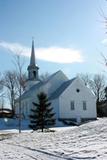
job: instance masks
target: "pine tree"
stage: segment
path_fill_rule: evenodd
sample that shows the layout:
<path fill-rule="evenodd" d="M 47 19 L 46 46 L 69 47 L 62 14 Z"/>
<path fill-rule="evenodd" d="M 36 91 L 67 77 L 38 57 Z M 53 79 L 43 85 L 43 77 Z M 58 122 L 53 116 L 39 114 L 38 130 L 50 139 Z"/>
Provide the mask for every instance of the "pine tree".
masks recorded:
<path fill-rule="evenodd" d="M 41 129 L 42 131 L 42 133 L 44 128 L 48 128 L 54 125 L 55 125 L 55 119 L 54 117 L 55 113 L 53 113 L 53 107 L 52 109 L 51 104 L 48 99 L 46 94 L 43 92 L 42 92 L 37 95 L 38 101 L 38 103 L 33 102 L 34 109 L 33 107 L 31 110 L 32 114 L 30 116 L 30 123 L 29 127 L 34 130 Z"/>

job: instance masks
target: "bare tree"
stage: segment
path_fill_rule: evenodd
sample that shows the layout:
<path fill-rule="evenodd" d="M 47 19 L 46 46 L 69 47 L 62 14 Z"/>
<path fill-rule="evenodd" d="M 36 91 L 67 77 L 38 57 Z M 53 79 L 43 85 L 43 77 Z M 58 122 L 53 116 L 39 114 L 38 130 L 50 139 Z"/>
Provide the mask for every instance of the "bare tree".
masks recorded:
<path fill-rule="evenodd" d="M 15 71 L 6 71 L 4 75 L 3 84 L 7 89 L 6 91 L 8 92 L 8 96 L 10 103 L 13 113 L 14 113 L 14 105 L 17 94 L 17 88 L 16 84 L 17 80 L 17 75 Z"/>
<path fill-rule="evenodd" d="M 14 60 L 15 68 L 16 66 L 17 80 L 17 85 L 19 96 L 18 100 L 19 106 L 19 133 L 21 133 L 21 98 L 23 91 L 24 86 L 25 84 L 25 80 L 23 78 L 23 74 L 24 76 L 23 71 L 24 63 L 24 59 L 21 59 L 23 58 L 19 55 L 16 55 Z"/>
<path fill-rule="evenodd" d="M 4 106 L 4 98 L 5 94 L 4 93 L 3 80 L 2 74 L 0 72 L 0 108 L 3 108 Z"/>
<path fill-rule="evenodd" d="M 105 98 L 105 90 L 106 84 L 104 75 L 96 74 L 95 74 L 92 81 L 91 80 L 90 86 L 94 93 L 97 99 L 97 102 L 99 102 Z"/>
<path fill-rule="evenodd" d="M 15 99 L 19 97 L 19 86 L 20 86 L 18 73 L 15 71 L 7 71 L 4 73 L 3 82 L 2 81 L 3 85 L 6 89 L 5 89 L 7 93 L 7 97 L 9 100 L 13 113 L 14 115 L 15 100 Z M 21 82 L 21 86 L 22 90 L 24 90 L 25 82 L 25 74 L 22 74 Z"/>
<path fill-rule="evenodd" d="M 102 61 L 101 63 L 107 70 L 107 57 L 102 53 L 100 53 L 102 57 Z M 105 70 L 105 72 L 106 72 L 106 71 Z"/>
<path fill-rule="evenodd" d="M 92 75 L 87 73 L 85 74 L 81 73 L 76 75 L 79 76 L 83 81 L 86 86 L 90 87 L 90 86 Z"/>
<path fill-rule="evenodd" d="M 4 74 L 0 73 L 0 92 L 1 90 L 2 88 L 3 90 L 3 75 Z"/>
<path fill-rule="evenodd" d="M 105 98 L 105 92 L 104 94 L 106 85 L 105 76 L 101 74 L 89 75 L 91 74 L 79 74 L 79 77 L 84 81 L 85 85 L 87 85 L 92 91 L 95 95 L 97 100 L 97 103 Z"/>

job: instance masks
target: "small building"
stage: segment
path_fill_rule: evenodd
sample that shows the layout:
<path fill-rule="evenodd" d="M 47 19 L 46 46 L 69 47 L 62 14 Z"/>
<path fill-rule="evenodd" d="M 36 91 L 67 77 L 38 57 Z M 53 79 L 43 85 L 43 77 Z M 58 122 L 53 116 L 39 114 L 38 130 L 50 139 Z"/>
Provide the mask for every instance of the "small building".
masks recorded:
<path fill-rule="evenodd" d="M 14 115 L 12 110 L 7 108 L 0 108 L 0 118 L 12 118 Z"/>
<path fill-rule="evenodd" d="M 32 47 L 31 51 L 30 64 L 28 67 L 28 79 L 26 83 L 26 89 L 21 98 L 21 111 L 24 116 L 25 119 L 29 119 L 30 111 L 33 106 L 32 102 L 36 102 L 37 100 L 37 94 L 41 92 L 42 91 L 46 93 L 49 99 L 54 110 L 57 122 L 56 124 L 57 126 L 61 125 L 61 122 L 75 121 L 79 123 L 82 121 L 96 119 L 97 115 L 96 110 L 96 99 L 94 95 L 91 91 L 78 76 L 74 78 L 69 80 L 67 76 L 61 71 L 60 70 L 50 76 L 49 77 L 46 82 L 41 82 L 39 79 L 39 68 L 36 63 L 35 56 L 34 45 L 34 41 L 32 41 Z M 18 101 L 16 104 L 15 113 L 18 114 L 19 112 L 19 108 Z"/>

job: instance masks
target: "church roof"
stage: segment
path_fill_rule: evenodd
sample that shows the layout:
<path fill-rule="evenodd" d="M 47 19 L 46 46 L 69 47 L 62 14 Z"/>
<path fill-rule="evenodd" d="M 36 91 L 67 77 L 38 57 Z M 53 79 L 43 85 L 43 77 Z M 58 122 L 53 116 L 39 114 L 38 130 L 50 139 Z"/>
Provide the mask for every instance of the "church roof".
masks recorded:
<path fill-rule="evenodd" d="M 41 86 L 47 84 L 54 76 L 60 72 L 62 71 L 58 71 L 54 73 L 55 74 L 50 75 L 46 82 L 42 82 L 40 81 L 36 84 L 32 86 L 29 90 L 26 91 L 22 94 L 21 99 L 27 98 L 31 95 L 32 95 L 33 90 L 35 93 L 35 90 L 39 89 Z"/>
<path fill-rule="evenodd" d="M 64 91 L 76 78 L 74 78 L 65 82 L 54 92 L 53 92 L 49 98 L 50 100 L 55 99 L 61 95 Z"/>
<path fill-rule="evenodd" d="M 62 74 L 64 73 L 60 70 L 56 72 L 49 76 L 50 77 L 46 80 L 48 81 L 42 82 L 40 81 L 34 85 L 28 90 L 23 93 L 21 97 L 21 99 L 24 99 L 29 97 L 33 95 L 31 94 L 40 88 L 40 87 L 44 86 L 56 76 L 57 74 L 62 73 Z M 67 80 L 66 78 L 66 82 L 65 82 L 61 85 L 61 89 L 60 87 L 57 89 L 56 87 L 56 91 L 57 92 L 59 93 L 60 92 L 65 88 L 67 87 L 68 84 L 69 86 L 69 82 L 70 84 L 72 80 L 68 81 Z M 53 96 L 55 92 L 51 95 Z M 61 90 L 59 91 L 57 91 L 57 90 Z"/>
<path fill-rule="evenodd" d="M 46 83 L 52 79 L 57 75 L 60 73 L 62 74 L 68 79 L 64 73 L 60 70 L 58 70 L 58 71 L 49 76 L 46 82 Z"/>
<path fill-rule="evenodd" d="M 26 91 L 22 94 L 21 99 L 23 99 L 27 98 L 31 95 L 32 95 L 33 90 L 35 93 L 35 90 L 39 89 L 43 83 L 41 82 L 36 83 L 38 84 L 33 85 L 30 89 Z"/>

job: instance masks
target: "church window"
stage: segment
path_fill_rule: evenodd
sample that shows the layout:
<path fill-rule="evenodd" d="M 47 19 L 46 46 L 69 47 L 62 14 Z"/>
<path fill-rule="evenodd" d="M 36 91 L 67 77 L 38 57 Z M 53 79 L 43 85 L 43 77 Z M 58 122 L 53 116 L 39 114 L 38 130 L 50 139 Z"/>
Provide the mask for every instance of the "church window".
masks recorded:
<path fill-rule="evenodd" d="M 33 71 L 33 74 L 36 79 L 36 71 Z"/>
<path fill-rule="evenodd" d="M 83 110 L 87 110 L 86 101 L 83 101 Z"/>
<path fill-rule="evenodd" d="M 71 101 L 71 110 L 74 110 L 75 108 L 74 101 Z"/>
<path fill-rule="evenodd" d="M 80 89 L 76 89 L 76 92 L 79 93 L 80 91 Z"/>

